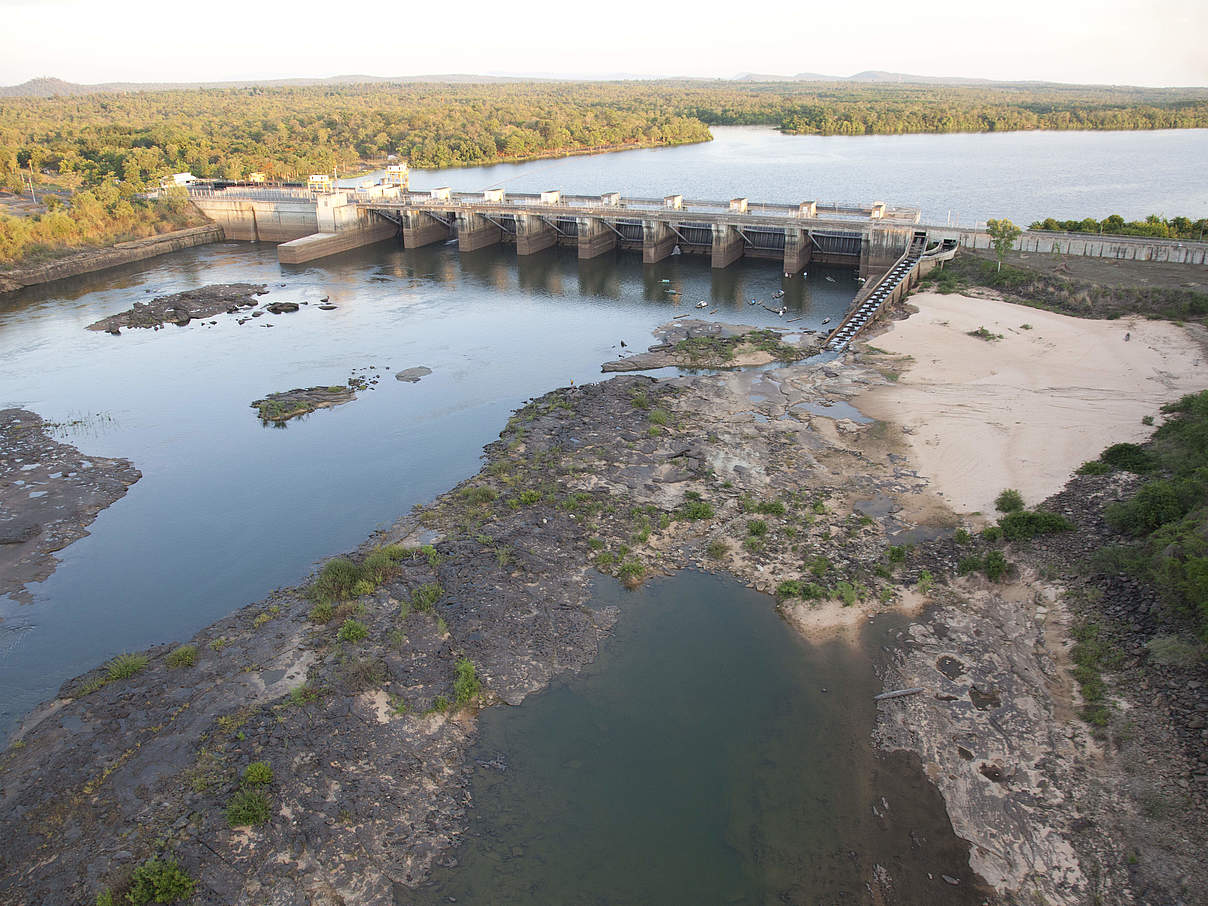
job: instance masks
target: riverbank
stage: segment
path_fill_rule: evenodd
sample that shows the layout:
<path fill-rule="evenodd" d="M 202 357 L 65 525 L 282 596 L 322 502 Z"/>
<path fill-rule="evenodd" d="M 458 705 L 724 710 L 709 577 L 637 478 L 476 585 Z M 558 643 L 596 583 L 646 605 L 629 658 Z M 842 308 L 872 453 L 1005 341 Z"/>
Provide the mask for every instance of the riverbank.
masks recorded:
<path fill-rule="evenodd" d="M 899 375 L 894 385 L 859 396 L 854 403 L 868 415 L 901 424 L 917 468 L 957 514 L 994 513 L 994 498 L 1004 488 L 1017 488 L 1028 502 L 1041 501 L 1060 490 L 1076 468 L 1113 443 L 1146 439 L 1162 404 L 1204 387 L 1205 336 L 1167 322 L 1125 318 L 1099 322 L 1018 306 L 993 298 L 923 292 L 909 298 L 918 311 L 867 341 L 879 365 Z"/>
<path fill-rule="evenodd" d="M 49 263 L 0 272 L 0 294 L 15 292 L 28 286 L 34 286 L 98 271 L 180 250 L 222 241 L 224 235 L 219 224 L 206 224 L 199 226 L 117 244 L 109 248 L 80 250 Z"/>

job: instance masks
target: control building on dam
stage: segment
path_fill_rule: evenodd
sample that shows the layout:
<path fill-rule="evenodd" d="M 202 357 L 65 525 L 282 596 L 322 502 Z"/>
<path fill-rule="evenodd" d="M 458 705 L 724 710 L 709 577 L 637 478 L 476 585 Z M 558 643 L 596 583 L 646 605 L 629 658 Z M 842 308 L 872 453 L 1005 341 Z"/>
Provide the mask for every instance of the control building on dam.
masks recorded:
<path fill-rule="evenodd" d="M 190 196 L 203 213 L 223 226 L 226 238 L 276 242 L 281 263 L 298 264 L 398 236 L 408 249 L 455 240 L 463 253 L 499 244 L 513 244 L 518 255 L 532 255 L 558 245 L 575 248 L 580 258 L 589 259 L 619 250 L 638 252 L 651 264 L 676 253 L 707 255 L 713 268 L 724 268 L 744 257 L 777 261 L 787 274 L 799 273 L 812 262 L 851 266 L 866 277 L 888 269 L 910 247 L 920 215 L 917 209 L 892 207 L 879 203 L 864 206 L 826 205 L 811 201 L 794 205 L 754 203 L 743 197 L 724 201 L 685 200 L 681 194 L 652 199 L 623 197 L 617 193 L 585 196 L 549 191 L 538 194 L 511 194 L 498 188 L 470 194 L 442 188 L 424 192 L 410 191 L 403 181 L 349 189 L 269 188 L 239 185 L 190 187 Z"/>

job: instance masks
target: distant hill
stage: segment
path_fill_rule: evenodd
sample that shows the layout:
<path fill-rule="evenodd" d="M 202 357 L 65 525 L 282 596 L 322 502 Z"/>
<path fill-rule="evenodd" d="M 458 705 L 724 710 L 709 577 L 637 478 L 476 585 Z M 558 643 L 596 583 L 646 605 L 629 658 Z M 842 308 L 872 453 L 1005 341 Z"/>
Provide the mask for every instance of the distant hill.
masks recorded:
<path fill-rule="evenodd" d="M 187 83 L 183 82 L 142 83 L 130 82 L 112 82 L 92 84 L 71 83 L 54 77 L 35 78 L 18 85 L 0 87 L 0 98 L 30 97 L 41 98 L 75 96 L 104 93 L 132 93 L 136 92 L 207 88 L 296 87 L 355 85 L 359 84 L 450 83 L 510 83 L 536 80 L 519 77 L 464 74 L 425 74 L 395 77 L 385 77 L 357 74 L 349 74 L 320 78 L 300 78 Z"/>

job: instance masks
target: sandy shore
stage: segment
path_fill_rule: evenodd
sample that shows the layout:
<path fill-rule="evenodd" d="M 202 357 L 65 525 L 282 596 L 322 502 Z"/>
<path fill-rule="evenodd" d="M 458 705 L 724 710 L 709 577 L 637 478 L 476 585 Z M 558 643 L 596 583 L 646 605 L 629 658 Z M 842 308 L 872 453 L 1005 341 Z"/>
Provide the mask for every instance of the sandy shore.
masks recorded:
<path fill-rule="evenodd" d="M 1187 330 L 1170 323 L 1128 319 L 1101 321 L 1079 319 L 990 299 L 922 292 L 909 300 L 920 310 L 870 341 L 873 346 L 911 360 L 900 360 L 902 373 L 896 385 L 869 390 L 852 401 L 866 414 L 904 427 L 916 467 L 957 513 L 994 513 L 993 500 L 1003 487 L 1017 488 L 1031 505 L 1061 489 L 1075 468 L 1114 442 L 1144 440 L 1152 430 L 1140 421 L 1149 414 L 1160 422 L 1160 405 L 1208 385 L 1204 349 Z M 1003 338 L 988 341 L 968 334 L 982 327 Z"/>

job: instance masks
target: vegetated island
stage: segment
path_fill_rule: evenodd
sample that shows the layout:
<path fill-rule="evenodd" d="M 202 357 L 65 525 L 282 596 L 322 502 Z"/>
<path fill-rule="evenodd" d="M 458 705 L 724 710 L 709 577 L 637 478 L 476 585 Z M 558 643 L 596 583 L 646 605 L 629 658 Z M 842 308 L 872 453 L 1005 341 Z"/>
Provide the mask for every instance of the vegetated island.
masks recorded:
<path fill-rule="evenodd" d="M 687 368 L 734 368 L 767 364 L 776 361 L 788 363 L 806 358 L 820 351 L 820 344 L 811 340 L 812 331 L 782 331 L 745 325 L 734 325 L 693 319 L 668 322 L 655 330 L 660 340 L 646 351 L 605 363 L 601 367 L 603 373 L 640 371 L 672 366 Z"/>
<path fill-rule="evenodd" d="M 141 478 L 141 473 L 129 460 L 85 455 L 74 446 L 54 440 L 48 432 L 56 427 L 43 421 L 36 413 L 21 409 L 0 409 L 0 595 L 10 595 L 19 602 L 32 600 L 24 586 L 46 579 L 58 564 L 52 554 L 88 533 L 87 529 L 98 513 L 126 494 L 128 488 Z"/>
<path fill-rule="evenodd" d="M 291 419 L 308 414 L 322 408 L 329 408 L 356 400 L 356 393 L 352 386 L 334 385 L 295 389 L 270 394 L 265 398 L 254 401 L 249 405 L 257 410 L 258 417 L 264 422 L 269 423 L 282 424 Z"/>
<path fill-rule="evenodd" d="M 0 892 L 15 904 L 119 898 L 149 878 L 208 902 L 236 902 L 243 896 L 353 903 L 386 902 L 423 881 L 434 861 L 450 854 L 466 824 L 464 766 L 477 708 L 498 700 L 515 703 L 592 659 L 618 612 L 586 607 L 591 567 L 628 584 L 687 565 L 720 568 L 776 596 L 786 620 L 810 637 L 862 624 L 878 608 L 900 608 L 916 616 L 884 682 L 924 692 L 878 703 L 879 744 L 916 753 L 970 847 L 971 866 L 1007 903 L 1038 896 L 1053 904 L 1187 898 L 1207 886 L 1202 712 L 1208 708 L 1199 616 L 1165 582 L 1167 559 L 1194 565 L 1203 493 L 1172 509 L 1161 481 L 1202 481 L 1208 394 L 1189 395 L 1160 413 L 1166 423 L 1151 446 L 1107 449 L 1046 501 L 998 486 L 995 518 L 954 512 L 914 461 L 909 432 L 890 419 L 866 424 L 813 413 L 819 403 L 905 388 L 927 364 L 862 344 L 836 361 L 656 379 L 631 375 L 545 394 L 519 409 L 486 454 L 482 471 L 345 557 L 332 560 L 304 587 L 281 590 L 178 644 L 124 656 L 65 684 L 58 698 L 29 716 L 2 757 Z M 896 878 L 936 870 L 961 885 L 961 872 L 930 864 L 926 842 L 918 857 L 889 866 L 860 863 L 873 892 L 891 900 Z M 1203 375 L 1196 355 L 1172 348 L 1167 370 L 1185 380 Z M 956 333 L 977 350 L 1007 354 L 1018 338 L 978 311 L 1005 338 L 994 345 Z M 1080 448 L 1064 444 L 1038 448 L 1073 471 Z M 1124 543 L 1139 564 L 1126 570 L 1110 549 Z M 989 301 L 1022 324 L 1035 312 Z M 1057 334 L 1051 359 L 1079 352 Z M 969 419 L 994 420 L 993 411 L 972 406 Z M 1144 809 L 1145 802 L 1179 802 L 1179 809 Z M 1106 547 L 1091 569 L 1073 567 Z M 979 494 L 1002 478 L 990 468 Z M 1102 413 L 1110 398 L 1080 403 Z"/>

